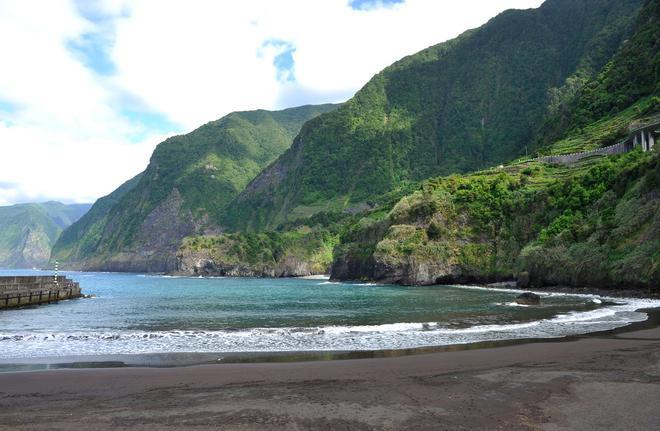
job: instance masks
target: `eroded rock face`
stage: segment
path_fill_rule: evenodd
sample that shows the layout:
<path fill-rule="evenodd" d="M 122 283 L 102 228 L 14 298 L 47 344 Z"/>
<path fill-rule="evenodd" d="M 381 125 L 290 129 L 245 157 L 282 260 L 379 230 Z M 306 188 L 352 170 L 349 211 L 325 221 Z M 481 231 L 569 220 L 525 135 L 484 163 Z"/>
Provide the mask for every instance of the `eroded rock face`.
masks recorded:
<path fill-rule="evenodd" d="M 531 292 L 524 292 L 516 298 L 516 303 L 522 305 L 540 305 L 540 300 L 541 300 L 540 296 Z"/>
<path fill-rule="evenodd" d="M 129 247 L 118 252 L 110 253 L 101 253 L 98 257 L 90 259 L 78 265 L 69 262 L 68 267 L 81 269 L 123 272 L 171 272 L 177 270 L 177 252 L 183 238 L 207 227 L 207 221 L 203 218 L 195 218 L 189 210 L 183 208 L 183 200 L 178 190 L 174 188 L 166 200 L 153 209 L 138 228 L 135 242 Z M 112 220 L 109 224 L 109 231 L 112 232 L 116 221 Z"/>
<path fill-rule="evenodd" d="M 413 257 L 408 257 L 401 259 L 392 259 L 387 256 L 377 256 L 375 260 L 374 269 L 374 279 L 386 283 L 392 283 L 408 285 L 427 285 L 436 284 L 439 280 L 447 282 L 451 282 L 460 279 L 461 274 L 457 268 L 446 261 L 438 260 L 434 261 L 418 260 Z"/>
<path fill-rule="evenodd" d="M 377 254 L 364 259 L 358 259 L 351 255 L 337 256 L 334 261 L 330 273 L 330 278 L 338 280 L 352 280 L 367 279 L 388 284 L 401 284 L 410 286 L 419 285 L 448 284 L 477 283 L 489 283 L 501 280 L 496 275 L 486 274 L 466 273 L 461 266 L 449 260 L 435 259 L 417 259 L 413 256 L 395 258 L 391 256 Z"/>
<path fill-rule="evenodd" d="M 178 189 L 174 188 L 166 200 L 156 207 L 146 218 L 140 226 L 137 237 L 137 243 L 140 244 L 138 251 L 145 250 L 165 250 L 172 251 L 174 255 L 184 237 L 193 234 L 200 227 L 204 224 L 204 220 L 196 220 L 188 209 L 183 209 L 183 199 L 179 193 Z"/>
<path fill-rule="evenodd" d="M 336 280 L 357 280 L 363 278 L 373 279 L 373 260 L 371 257 L 361 260 L 353 256 L 344 255 L 342 256 L 338 256 L 333 260 L 330 271 L 330 278 Z"/>

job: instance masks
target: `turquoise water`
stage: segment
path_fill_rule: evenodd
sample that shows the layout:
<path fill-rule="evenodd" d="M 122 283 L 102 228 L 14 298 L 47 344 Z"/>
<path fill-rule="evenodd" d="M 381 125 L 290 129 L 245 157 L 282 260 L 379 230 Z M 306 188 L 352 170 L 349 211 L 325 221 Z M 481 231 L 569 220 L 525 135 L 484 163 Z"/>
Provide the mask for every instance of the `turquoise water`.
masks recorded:
<path fill-rule="evenodd" d="M 65 272 L 82 286 L 84 293 L 96 295 L 91 299 L 78 299 L 40 306 L 0 312 L 0 359 L 47 357 L 73 355 L 184 352 L 230 352 L 368 350 L 421 347 L 506 339 L 562 336 L 615 328 L 647 317 L 638 308 L 656 306 L 652 301 L 626 300 L 613 304 L 604 299 L 588 295 L 545 294 L 540 307 L 515 306 L 514 300 L 519 292 L 454 286 L 409 287 L 352 283 L 335 283 L 322 279 L 190 278 L 135 274 Z M 30 274 L 36 271 L 0 271 L 0 274 Z"/>

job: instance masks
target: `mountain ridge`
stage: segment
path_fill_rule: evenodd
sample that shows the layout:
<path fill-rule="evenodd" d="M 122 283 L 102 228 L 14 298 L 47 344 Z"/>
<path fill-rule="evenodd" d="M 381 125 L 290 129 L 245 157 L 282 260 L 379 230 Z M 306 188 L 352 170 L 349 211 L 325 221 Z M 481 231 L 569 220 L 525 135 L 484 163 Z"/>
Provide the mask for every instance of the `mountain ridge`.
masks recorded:
<path fill-rule="evenodd" d="M 53 256 L 73 268 L 124 271 L 145 271 L 162 272 L 174 269 L 176 252 L 182 239 L 188 235 L 219 231 L 218 214 L 230 200 L 263 168 L 287 148 L 303 123 L 316 115 L 337 108 L 332 104 L 308 105 L 276 111 L 261 110 L 234 112 L 199 127 L 187 134 L 170 137 L 156 147 L 144 172 L 110 195 L 111 205 L 99 202 L 105 209 L 92 208 L 90 219 L 80 221 L 86 226 L 74 225 L 64 233 L 62 240 L 55 245 Z M 76 242 L 86 244 L 80 247 Z"/>
<path fill-rule="evenodd" d="M 592 57 L 593 69 L 598 70 L 611 57 L 630 30 L 628 23 L 641 5 L 640 1 L 580 1 L 548 0 L 538 9 L 505 11 L 480 28 L 467 31 L 457 38 L 403 58 L 376 75 L 338 110 L 318 117 L 303 127 L 290 149 L 252 181 L 234 200 L 224 216 L 224 225 L 234 231 L 271 229 L 284 222 L 306 217 L 319 211 L 344 208 L 368 201 L 370 196 L 383 193 L 409 181 L 417 181 L 433 176 L 480 169 L 515 158 L 534 142 L 534 133 L 547 111 L 550 89 L 561 87 L 585 60 L 586 48 L 596 44 L 606 53 Z M 595 73 L 582 66 L 583 73 Z"/>

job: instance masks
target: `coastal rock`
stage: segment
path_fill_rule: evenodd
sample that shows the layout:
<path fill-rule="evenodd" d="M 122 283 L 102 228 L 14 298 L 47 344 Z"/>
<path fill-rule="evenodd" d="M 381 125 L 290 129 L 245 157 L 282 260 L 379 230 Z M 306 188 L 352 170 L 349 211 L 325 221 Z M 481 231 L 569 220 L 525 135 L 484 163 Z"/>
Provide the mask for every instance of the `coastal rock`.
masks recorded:
<path fill-rule="evenodd" d="M 518 274 L 517 282 L 517 286 L 521 288 L 529 287 L 530 283 L 530 276 L 528 272 L 525 271 Z"/>
<path fill-rule="evenodd" d="M 516 298 L 516 303 L 522 305 L 540 305 L 540 296 L 531 292 L 524 292 Z"/>
<path fill-rule="evenodd" d="M 324 274 L 326 272 L 315 267 L 310 262 L 300 259 L 294 256 L 286 256 L 277 263 L 267 264 L 257 264 L 251 265 L 246 263 L 242 264 L 230 263 L 218 261 L 209 253 L 205 251 L 200 251 L 196 252 L 182 252 L 177 255 L 176 274 L 202 276 L 258 277 L 297 277 Z"/>

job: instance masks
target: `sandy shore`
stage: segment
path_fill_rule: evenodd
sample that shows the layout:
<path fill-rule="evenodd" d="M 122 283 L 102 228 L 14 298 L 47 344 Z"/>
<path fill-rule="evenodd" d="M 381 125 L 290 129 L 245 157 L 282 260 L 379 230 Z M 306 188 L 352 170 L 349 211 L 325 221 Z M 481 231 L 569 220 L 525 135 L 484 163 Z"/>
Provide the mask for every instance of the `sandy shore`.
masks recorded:
<path fill-rule="evenodd" d="M 305 362 L 206 365 L 171 368 L 68 369 L 31 372 L 0 373 L 0 430 L 86 430 L 119 429 L 157 430 L 182 429 L 294 430 L 313 429 L 338 430 L 404 429 L 417 430 L 433 429 L 570 430 L 657 430 L 660 424 L 660 328 L 654 328 L 590 336 L 562 342 L 540 342 L 492 348 L 445 352 L 390 358 Z"/>

